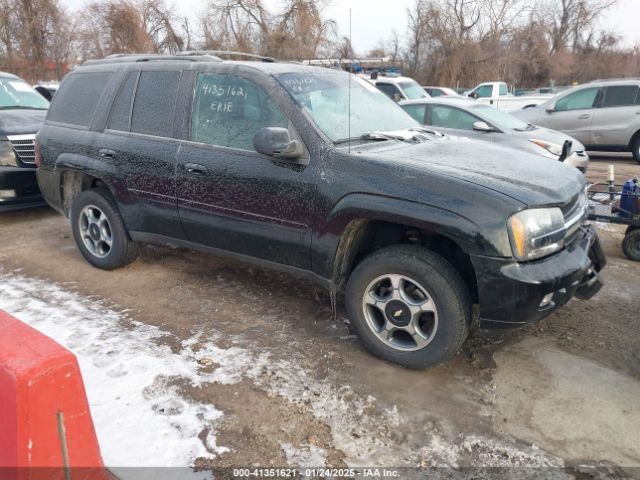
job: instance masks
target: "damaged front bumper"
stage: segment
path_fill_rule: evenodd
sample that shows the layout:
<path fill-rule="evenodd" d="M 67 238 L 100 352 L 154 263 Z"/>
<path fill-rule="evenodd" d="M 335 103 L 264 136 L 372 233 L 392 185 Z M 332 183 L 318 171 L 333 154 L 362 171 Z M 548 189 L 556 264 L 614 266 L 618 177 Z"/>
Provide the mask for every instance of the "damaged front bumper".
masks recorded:
<path fill-rule="evenodd" d="M 586 225 L 581 227 L 573 241 L 560 252 L 544 259 L 526 263 L 519 263 L 511 259 L 476 256 L 471 257 L 476 271 L 480 311 L 480 327 L 489 329 L 518 327 L 543 318 L 566 303 L 573 297 L 586 300 L 594 296 L 604 284 L 599 274 L 607 262 L 595 230 L 592 226 Z"/>

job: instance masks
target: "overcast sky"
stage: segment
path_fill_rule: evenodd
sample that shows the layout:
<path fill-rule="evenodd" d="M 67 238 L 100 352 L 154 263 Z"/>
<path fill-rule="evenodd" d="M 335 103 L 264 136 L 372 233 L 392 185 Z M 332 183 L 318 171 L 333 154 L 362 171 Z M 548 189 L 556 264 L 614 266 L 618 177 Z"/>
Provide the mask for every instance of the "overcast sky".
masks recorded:
<path fill-rule="evenodd" d="M 349 8 L 352 12 L 352 42 L 356 52 L 362 53 L 373 47 L 380 38 L 388 39 L 394 29 L 403 37 L 406 30 L 407 22 L 406 10 L 413 4 L 414 0 L 332 0 L 330 6 L 326 8 L 325 15 L 337 21 L 340 35 L 348 35 L 349 27 Z M 601 22 L 602 26 L 615 31 L 623 37 L 623 43 L 627 46 L 640 45 L 640 30 L 638 26 L 640 18 L 640 0 L 620 0 L 617 6 L 610 9 Z M 206 0 L 169 0 L 182 15 L 194 17 L 206 6 Z M 88 2 L 87 0 L 62 0 L 63 3 L 73 8 L 79 7 Z M 277 0 L 267 0 L 267 4 L 278 4 Z"/>

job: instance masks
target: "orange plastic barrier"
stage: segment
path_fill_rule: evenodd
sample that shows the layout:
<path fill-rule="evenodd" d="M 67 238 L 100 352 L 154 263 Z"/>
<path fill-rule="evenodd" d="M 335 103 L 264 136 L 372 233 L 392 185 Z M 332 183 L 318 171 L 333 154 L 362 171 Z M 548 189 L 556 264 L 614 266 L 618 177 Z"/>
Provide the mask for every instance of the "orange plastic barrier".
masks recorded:
<path fill-rule="evenodd" d="M 76 358 L 72 353 L 48 337 L 0 310 L 0 478 L 5 479 L 28 480 L 43 479 L 52 480 L 79 479 L 104 480 L 111 477 L 104 468 L 82 378 Z"/>

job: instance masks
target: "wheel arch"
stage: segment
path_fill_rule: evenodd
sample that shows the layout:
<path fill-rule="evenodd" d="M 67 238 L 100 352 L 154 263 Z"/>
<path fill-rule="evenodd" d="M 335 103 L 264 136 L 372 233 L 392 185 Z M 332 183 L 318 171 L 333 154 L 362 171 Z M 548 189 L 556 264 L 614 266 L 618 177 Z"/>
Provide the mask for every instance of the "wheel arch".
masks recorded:
<path fill-rule="evenodd" d="M 482 236 L 477 226 L 471 221 L 445 210 L 396 199 L 375 197 L 371 198 L 367 195 L 358 195 L 358 198 L 351 198 L 345 208 L 335 209 L 331 217 L 333 224 L 343 224 L 333 259 L 331 285 L 332 295 L 342 290 L 355 266 L 365 257 L 377 249 L 396 244 L 417 244 L 436 252 L 451 263 L 461 275 L 473 297 L 477 298 L 476 275 L 469 254 L 480 252 L 492 252 L 496 248 L 490 241 Z"/>
<path fill-rule="evenodd" d="M 72 203 L 79 193 L 86 190 L 98 187 L 102 187 L 106 189 L 114 196 L 114 190 L 107 179 L 110 173 L 115 173 L 115 166 L 81 155 L 75 154 L 61 154 L 56 161 L 56 170 L 60 176 L 60 189 L 61 207 L 65 215 L 69 216 Z"/>

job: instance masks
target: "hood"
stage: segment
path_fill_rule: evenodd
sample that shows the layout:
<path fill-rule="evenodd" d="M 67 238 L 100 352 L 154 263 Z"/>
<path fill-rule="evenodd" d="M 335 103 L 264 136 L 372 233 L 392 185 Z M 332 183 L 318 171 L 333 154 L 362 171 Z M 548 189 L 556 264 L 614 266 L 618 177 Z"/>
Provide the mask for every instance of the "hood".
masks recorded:
<path fill-rule="evenodd" d="M 494 191 L 514 199 L 530 207 L 538 206 L 563 205 L 569 202 L 584 188 L 585 180 L 578 170 L 563 163 L 519 150 L 495 145 L 486 142 L 456 137 L 442 137 L 418 144 L 390 141 L 382 142 L 370 150 L 361 152 L 367 156 L 385 163 L 390 160 L 413 170 L 420 170 L 425 174 L 435 174 L 453 178 Z"/>
<path fill-rule="evenodd" d="M 9 110 L 0 110 L 0 137 L 4 137 L 7 135 L 32 134 L 37 132 L 44 122 L 48 110 L 14 109 Z"/>
<path fill-rule="evenodd" d="M 578 151 L 584 151 L 585 149 L 583 145 L 576 139 L 561 132 L 541 127 L 537 127 L 535 130 L 523 131 L 517 131 L 513 130 L 509 132 L 512 135 L 529 140 L 541 140 L 558 144 L 559 145 L 563 145 L 566 140 L 572 141 L 572 148 L 571 152 Z"/>

